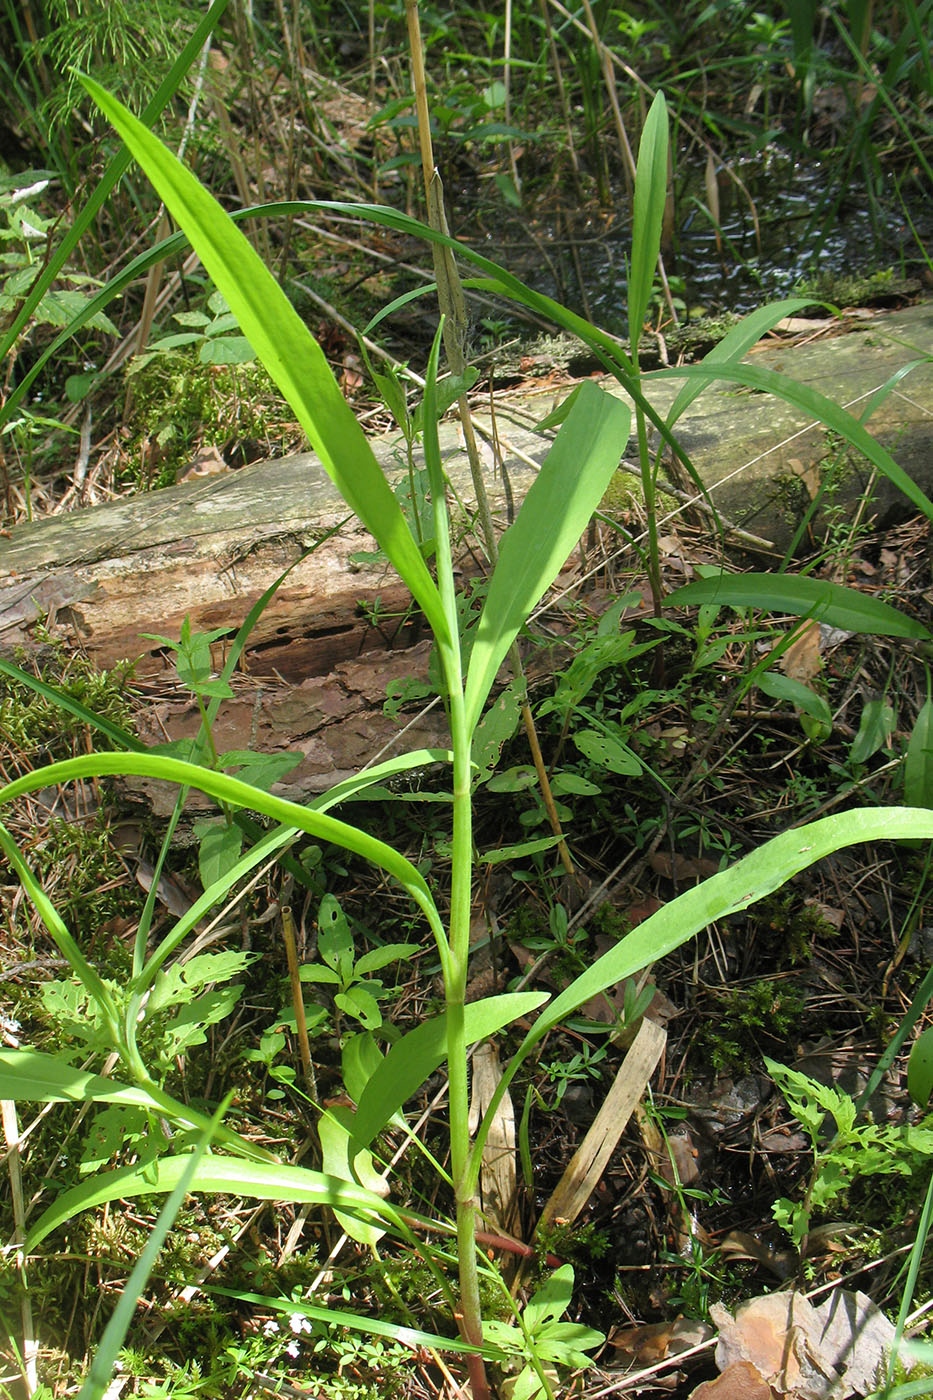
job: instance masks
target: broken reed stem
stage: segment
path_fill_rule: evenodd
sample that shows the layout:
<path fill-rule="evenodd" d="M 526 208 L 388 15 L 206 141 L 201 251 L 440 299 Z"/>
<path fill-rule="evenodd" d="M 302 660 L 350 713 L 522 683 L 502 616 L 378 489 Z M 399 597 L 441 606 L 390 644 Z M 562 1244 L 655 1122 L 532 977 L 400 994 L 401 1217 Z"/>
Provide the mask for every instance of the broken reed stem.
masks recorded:
<path fill-rule="evenodd" d="M 408 0 L 406 4 L 420 150 L 429 222 L 432 229 L 449 236 L 441 179 L 434 163 L 420 26 L 416 4 Z M 450 248 L 437 243 L 431 243 L 439 306 L 444 319 L 443 340 L 452 374 L 462 377 L 466 367 L 464 347 L 467 329 L 466 306 L 459 274 Z M 521 686 L 521 711 L 543 800 L 553 834 L 559 838 L 557 849 L 567 875 L 575 875 L 575 867 L 563 834 L 527 695 L 527 683 L 517 642 L 509 650 L 510 665 Z M 476 499 L 481 531 L 490 565 L 494 567 L 498 557 L 496 534 L 489 505 L 468 397 L 465 391 L 458 399 L 458 408 Z"/>
<path fill-rule="evenodd" d="M 281 906 L 282 933 L 285 944 L 293 1006 L 295 1013 L 297 1034 L 302 1065 L 309 1092 L 312 1099 L 317 1102 L 316 1076 L 311 1056 L 302 992 L 296 942 L 296 931 L 291 906 Z"/>

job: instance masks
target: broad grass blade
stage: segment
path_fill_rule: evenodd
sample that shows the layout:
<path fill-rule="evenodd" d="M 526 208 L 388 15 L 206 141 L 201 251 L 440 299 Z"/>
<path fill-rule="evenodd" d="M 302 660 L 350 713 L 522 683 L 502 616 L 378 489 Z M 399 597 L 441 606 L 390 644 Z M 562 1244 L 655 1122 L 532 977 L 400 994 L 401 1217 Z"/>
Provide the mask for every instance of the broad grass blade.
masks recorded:
<path fill-rule="evenodd" d="M 668 121 L 666 103 L 662 92 L 658 92 L 652 104 L 643 129 L 640 142 L 634 194 L 632 250 L 628 289 L 629 334 L 632 353 L 636 352 L 644 324 L 658 260 L 666 194 L 668 167 Z"/>
<path fill-rule="evenodd" d="M 380 1219 L 390 1226 L 401 1227 L 400 1215 L 392 1206 L 373 1193 L 312 1170 L 276 1164 L 257 1163 L 213 1153 L 198 1164 L 188 1187 L 192 1192 L 225 1193 L 240 1197 L 326 1205 L 366 1219 Z M 58 1197 L 34 1225 L 24 1245 L 28 1253 L 35 1249 L 49 1233 L 80 1212 L 114 1200 L 171 1192 L 190 1166 L 190 1154 L 162 1158 L 140 1167 L 133 1166 L 95 1175 Z"/>
<path fill-rule="evenodd" d="M 862 634 L 930 640 L 932 635 L 925 626 L 877 598 L 847 587 L 811 577 L 764 573 L 749 573 L 696 580 L 674 591 L 667 600 L 673 607 L 708 604 L 741 608 L 755 608 L 772 612 L 812 618 L 835 628 Z"/>
<path fill-rule="evenodd" d="M 372 1317 L 364 1317 L 329 1306 L 321 1307 L 308 1302 L 251 1293 L 206 1284 L 201 1291 L 237 1299 L 264 1311 L 275 1310 L 292 1317 L 306 1317 L 325 1323 L 329 1326 L 339 1326 L 369 1335 L 389 1338 L 413 1347 L 425 1346 L 443 1353 L 464 1354 L 480 1354 L 495 1362 L 508 1360 L 508 1353 L 490 1343 L 477 1347 L 456 1338 L 433 1333 Z"/>
<path fill-rule="evenodd" d="M 726 363 L 707 364 L 704 360 L 702 364 L 652 372 L 651 379 L 678 378 L 708 382 L 719 379 L 741 384 L 782 399 L 838 433 L 877 467 L 879 471 L 895 484 L 927 519 L 933 520 L 933 503 L 877 440 L 846 410 L 812 388 L 771 370 L 746 364 Z"/>
<path fill-rule="evenodd" d="M 55 1056 L 32 1050 L 15 1049 L 0 1051 L 0 1099 L 20 1100 L 32 1102 L 92 1102 L 137 1106 L 158 1112 L 160 1106 L 144 1088 L 121 1084 L 113 1079 L 83 1071 Z"/>
<path fill-rule="evenodd" d="M 167 148 L 94 80 L 82 78 L 87 90 L 120 134 L 195 249 L 216 287 L 220 290 L 259 359 L 290 404 L 316 452 L 347 503 L 383 549 L 421 607 L 438 639 L 448 639 L 447 623 L 435 585 L 411 535 L 401 509 L 385 479 L 364 434 L 342 394 L 321 349 L 257 253 L 216 200 Z"/>
<path fill-rule="evenodd" d="M 668 954 L 715 921 L 742 910 L 779 889 L 801 871 L 838 850 L 863 842 L 933 840 L 933 811 L 906 806 L 881 809 L 856 809 L 830 816 L 780 834 L 732 866 L 669 902 L 602 956 L 545 1008 L 512 1058 L 499 1089 L 507 1087 L 515 1073 L 549 1031 L 562 1022 L 591 997 L 622 981 Z M 470 1172 L 476 1180 L 488 1114 L 473 1144 Z"/>
<path fill-rule="evenodd" d="M 723 872 L 679 896 L 650 917 L 573 982 L 542 1013 L 519 1052 L 518 1058 L 588 999 L 670 952 L 709 924 L 745 908 L 777 890 L 800 871 L 840 849 L 863 842 L 933 839 L 933 811 L 908 807 L 894 807 L 882 809 L 858 809 L 830 816 L 777 836 Z"/>
<path fill-rule="evenodd" d="M 470 733 L 475 727 L 498 670 L 521 626 L 555 578 L 604 494 L 628 441 L 631 420 L 628 407 L 586 380 L 560 430 L 514 522 L 501 539 L 499 560 L 493 574 L 471 655 L 465 689 L 466 721 Z"/>
<path fill-rule="evenodd" d="M 444 937 L 439 915 L 427 884 L 413 864 L 387 844 L 342 821 L 265 792 L 228 775 L 175 759 L 149 753 L 90 754 L 64 761 L 30 773 L 0 789 L 0 805 L 38 787 L 59 782 L 70 782 L 82 777 L 131 774 L 155 778 L 195 788 L 230 806 L 259 811 L 285 826 L 299 830 L 352 851 L 395 877 L 426 915 L 436 936 Z"/>
<path fill-rule="evenodd" d="M 808 298 L 790 298 L 758 308 L 741 319 L 703 358 L 701 365 L 709 366 L 730 361 L 738 361 L 782 319 L 792 316 L 814 303 Z M 688 382 L 678 393 L 667 415 L 667 425 L 672 427 L 695 398 L 704 391 L 705 385 L 700 382 Z"/>
<path fill-rule="evenodd" d="M 119 1352 L 123 1345 L 140 1296 L 148 1280 L 159 1252 L 183 1204 L 197 1169 L 207 1151 L 232 1097 L 231 1092 L 213 1116 L 210 1125 L 200 1136 L 177 1183 L 170 1193 L 121 1293 L 95 1352 L 85 1381 L 78 1395 L 78 1400 L 101 1400 L 112 1379 Z"/>

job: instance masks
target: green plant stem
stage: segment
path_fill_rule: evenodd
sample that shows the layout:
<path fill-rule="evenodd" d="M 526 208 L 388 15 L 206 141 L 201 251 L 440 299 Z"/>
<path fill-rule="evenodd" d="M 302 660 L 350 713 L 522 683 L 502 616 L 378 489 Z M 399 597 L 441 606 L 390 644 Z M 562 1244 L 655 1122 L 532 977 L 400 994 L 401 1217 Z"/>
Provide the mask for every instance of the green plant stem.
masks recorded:
<path fill-rule="evenodd" d="M 656 500 L 656 479 L 648 444 L 645 416 L 640 405 L 636 401 L 635 408 L 636 430 L 647 526 L 648 544 L 648 576 L 652 599 L 652 604 L 655 617 L 661 617 L 663 610 L 662 589 L 658 540 Z M 664 654 L 662 646 L 658 654 Z"/>
<path fill-rule="evenodd" d="M 460 1307 L 458 1321 L 463 1339 L 474 1346 L 482 1345 L 482 1317 L 476 1254 L 476 1204 L 471 1176 L 471 1140 L 469 1124 L 468 1052 L 465 1021 L 465 999 L 468 969 L 473 866 L 472 817 L 472 734 L 467 720 L 457 615 L 457 601 L 442 464 L 437 434 L 436 380 L 444 318 L 429 358 L 424 399 L 425 455 L 434 506 L 438 594 L 448 622 L 449 641 L 437 641 L 448 698 L 448 715 L 452 747 L 452 776 L 453 782 L 451 898 L 445 971 L 445 996 L 447 1023 L 448 1093 L 452 1177 L 455 1195 Z M 473 1400 L 485 1400 L 489 1393 L 482 1357 L 475 1356 L 468 1359 Z"/>

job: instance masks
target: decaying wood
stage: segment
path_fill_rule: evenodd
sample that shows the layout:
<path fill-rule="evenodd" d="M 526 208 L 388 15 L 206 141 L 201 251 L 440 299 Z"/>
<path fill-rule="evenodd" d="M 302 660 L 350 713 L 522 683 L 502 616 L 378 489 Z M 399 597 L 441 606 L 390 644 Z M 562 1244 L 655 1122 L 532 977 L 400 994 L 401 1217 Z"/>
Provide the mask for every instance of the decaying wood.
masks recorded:
<path fill-rule="evenodd" d="M 172 695 L 172 661 L 142 633 L 176 636 L 186 615 L 195 630 L 236 627 L 282 571 L 291 570 L 256 626 L 234 687 L 237 697 L 222 707 L 217 742 L 225 747 L 301 747 L 306 759 L 291 777 L 291 796 L 318 791 L 352 772 L 398 734 L 399 725 L 380 713 L 387 679 L 408 674 L 426 678 L 427 655 L 417 619 L 406 618 L 407 592 L 394 574 L 378 562 L 355 557 L 373 549 L 313 454 L 301 454 L 146 495 L 17 527 L 0 542 L 0 653 L 37 648 L 37 622 L 48 637 L 84 651 L 101 668 L 129 658 L 136 663 L 136 678 L 167 696 Z M 724 514 L 752 532 L 784 540 L 796 522 L 782 479 L 796 462 L 819 466 L 826 450 L 821 428 L 800 432 L 802 417 L 763 395 L 738 395 L 728 383 L 707 389 L 678 424 L 678 435 Z M 793 374 L 843 402 L 859 402 L 912 358 L 910 344 L 933 329 L 933 307 L 923 305 L 874 319 L 871 346 L 858 334 L 792 349 L 756 347 L 755 362 Z M 508 488 L 488 446 L 484 466 L 498 527 L 506 526 L 509 498 L 517 507 L 549 445 L 534 425 L 571 389 L 567 380 L 497 400 L 495 432 L 488 415 L 477 414 L 476 426 L 483 443 L 498 441 L 506 454 Z M 920 367 L 909 376 L 909 400 L 893 392 L 879 401 L 868 424 L 921 486 L 932 491 L 929 414 L 933 405 L 933 367 Z M 176 687 L 179 699 L 148 707 L 146 721 L 152 741 L 193 732 L 198 719 Z M 441 451 L 456 495 L 472 510 L 470 474 L 453 423 L 441 427 Z M 437 712 L 404 738 L 408 748 L 444 742 L 444 726 Z M 391 480 L 405 476 L 396 440 L 375 440 L 375 452 Z M 648 379 L 645 385 L 657 409 L 664 413 L 680 384 Z M 463 569 L 481 568 L 475 535 L 463 530 Z M 858 492 L 862 479 L 855 468 L 840 489 Z"/>
<path fill-rule="evenodd" d="M 148 743 L 195 734 L 201 718 L 187 695 L 174 685 L 171 658 L 141 634 L 155 632 L 176 638 L 186 615 L 195 631 L 238 626 L 256 601 L 285 570 L 290 571 L 253 631 L 233 686 L 236 696 L 222 705 L 215 736 L 219 748 L 301 749 L 306 756 L 283 790 L 295 799 L 330 787 L 398 737 L 401 725 L 381 712 L 387 681 L 411 675 L 426 681 L 430 648 L 417 617 L 407 615 L 409 594 L 345 505 L 316 458 L 310 452 L 16 528 L 0 550 L 0 650 L 9 655 L 36 647 L 36 622 L 43 621 L 43 634 L 83 651 L 103 669 L 128 658 L 136 663 L 134 679 L 159 695 L 139 719 Z M 469 473 L 452 424 L 441 431 L 445 467 L 463 509 L 461 567 L 477 573 L 483 568 L 469 526 Z M 543 458 L 549 440 L 523 433 L 529 463 L 515 459 L 507 467 L 516 502 L 534 478 L 533 448 Z M 443 711 L 433 712 L 404 737 L 407 748 L 447 744 Z M 374 448 L 390 479 L 404 476 L 393 441 L 377 439 Z M 500 525 L 508 523 L 501 478 L 490 457 L 486 468 Z M 168 799 L 156 786 L 140 783 L 158 812 Z M 223 659 L 223 641 L 214 648 L 218 667 Z"/>

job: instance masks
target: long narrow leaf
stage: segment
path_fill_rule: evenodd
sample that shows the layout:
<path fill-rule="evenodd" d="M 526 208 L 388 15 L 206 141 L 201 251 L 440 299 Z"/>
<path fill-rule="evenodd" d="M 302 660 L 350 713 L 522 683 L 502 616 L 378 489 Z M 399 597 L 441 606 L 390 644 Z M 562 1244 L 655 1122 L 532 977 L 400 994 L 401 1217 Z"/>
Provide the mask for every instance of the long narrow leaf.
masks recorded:
<path fill-rule="evenodd" d="M 640 925 L 594 963 L 545 1008 L 514 1055 L 492 1099 L 472 1150 L 471 1175 L 475 1181 L 487 1129 L 498 1103 L 515 1074 L 545 1035 L 593 996 L 630 977 L 674 950 L 711 923 L 740 911 L 777 890 L 804 869 L 840 849 L 863 842 L 933 839 L 933 811 L 906 806 L 880 809 L 858 809 L 835 814 L 777 836 L 737 863 L 672 900 Z"/>
<path fill-rule="evenodd" d="M 628 977 L 649 961 L 657 960 L 715 920 L 730 916 L 772 893 L 804 869 L 837 850 L 862 842 L 907 839 L 933 839 L 933 812 L 906 806 L 881 809 L 852 810 L 826 817 L 802 827 L 782 833 L 726 870 L 683 894 L 648 919 L 572 983 L 544 1011 L 532 1030 L 536 1041 L 591 996 Z"/>
<path fill-rule="evenodd" d="M 118 1033 L 118 1017 L 113 997 L 95 969 L 84 956 L 51 900 L 47 896 L 20 852 L 13 838 L 4 825 L 0 822 L 0 847 L 19 879 L 25 892 L 37 910 L 59 949 L 107 1020 L 111 1034 L 116 1037 Z"/>
<path fill-rule="evenodd" d="M 634 193 L 632 250 L 628 287 L 629 334 L 632 353 L 636 352 L 643 328 L 658 260 L 665 203 L 668 168 L 668 116 L 663 93 L 657 92 L 645 122 L 640 142 Z"/>
<path fill-rule="evenodd" d="M 359 423 L 347 405 L 322 350 L 252 246 L 215 199 L 166 147 L 93 79 L 82 78 L 87 90 L 120 134 L 199 255 L 211 279 L 223 295 L 256 354 L 293 409 L 321 461 L 348 504 L 384 550 L 424 612 L 437 637 L 446 640 L 449 631 L 437 590 L 411 535 L 400 507 L 385 479 Z"/>
<path fill-rule="evenodd" d="M 326 1205 L 364 1219 L 378 1219 L 399 1228 L 402 1220 L 395 1208 L 370 1191 L 312 1170 L 275 1164 L 263 1164 L 217 1154 L 208 1156 L 197 1166 L 189 1185 L 190 1192 L 223 1193 L 263 1200 L 273 1200 Z M 112 1201 L 172 1191 L 190 1164 L 188 1153 L 95 1175 L 59 1196 L 34 1225 L 25 1243 L 26 1252 L 32 1252 L 48 1234 L 78 1213 Z"/>
<path fill-rule="evenodd" d="M 196 1171 L 209 1147 L 230 1102 L 231 1094 L 217 1110 L 208 1127 L 200 1136 L 179 1179 L 166 1200 L 123 1289 L 94 1354 L 86 1379 L 79 1393 L 78 1400 L 101 1400 L 112 1379 L 119 1352 L 123 1345 L 139 1300 L 163 1244 L 168 1235 L 183 1204 Z"/>
<path fill-rule="evenodd" d="M 107 1077 L 86 1072 L 55 1056 L 32 1050 L 0 1050 L 0 1099 L 19 1100 L 30 1102 L 89 1102 L 118 1104 L 141 1107 L 158 1112 L 159 1104 L 144 1088 L 121 1084 Z"/>
<path fill-rule="evenodd" d="M 357 1147 L 367 1147 L 394 1115 L 444 1060 L 447 1052 L 446 1013 L 422 1023 L 394 1044 L 372 1074 L 361 1096 L 353 1124 L 353 1139 Z M 547 1000 L 547 993 L 509 993 L 467 1004 L 464 1013 L 466 1044 L 471 1044 L 492 1035 L 522 1015 L 530 1014 Z"/>
<path fill-rule="evenodd" d="M 162 755 L 117 753 L 88 755 L 64 761 L 32 772 L 0 789 L 0 804 L 10 801 L 32 790 L 85 777 L 123 774 L 156 778 L 195 788 L 228 805 L 259 811 L 286 826 L 292 827 L 356 853 L 394 876 L 409 893 L 426 915 L 436 936 L 443 938 L 443 930 L 433 898 L 424 879 L 413 864 L 387 844 L 344 822 L 265 792 L 230 776 Z"/>
<path fill-rule="evenodd" d="M 467 731 L 473 732 L 500 665 L 522 625 L 557 575 L 606 490 L 627 443 L 631 422 L 628 408 L 589 381 L 584 382 L 512 526 L 505 532 L 472 650 L 465 690 Z"/>
<path fill-rule="evenodd" d="M 706 367 L 732 360 L 738 361 L 782 319 L 791 316 L 813 304 L 811 298 L 790 298 L 763 306 L 745 316 L 703 357 L 701 364 Z M 705 383 L 698 381 L 684 384 L 678 393 L 667 415 L 667 423 L 672 427 L 693 400 L 704 391 Z"/>
<path fill-rule="evenodd" d="M 707 364 L 704 360 L 702 364 L 652 372 L 651 379 L 682 378 L 708 383 L 720 378 L 771 394 L 800 409 L 817 421 L 832 429 L 863 454 L 929 519 L 933 520 L 933 503 L 877 440 L 847 411 L 811 387 L 768 369 L 743 363 Z"/>
<path fill-rule="evenodd" d="M 489 1360 L 500 1363 L 508 1359 L 509 1354 L 491 1343 L 476 1347 L 457 1338 L 433 1333 L 372 1317 L 363 1317 L 331 1306 L 321 1307 L 307 1302 L 250 1293 L 213 1285 L 204 1287 L 204 1292 L 232 1298 L 249 1304 L 264 1311 L 275 1310 L 293 1317 L 307 1317 L 331 1326 L 338 1326 L 370 1335 L 388 1338 L 413 1347 L 427 1347 L 441 1352 L 459 1355 L 480 1354 Z"/>
<path fill-rule="evenodd" d="M 691 582 L 674 591 L 667 600 L 673 607 L 709 604 L 742 608 L 755 608 L 770 612 L 813 618 L 832 627 L 862 634 L 930 640 L 931 634 L 927 628 L 881 600 L 847 587 L 811 577 L 764 573 L 726 574 Z"/>

